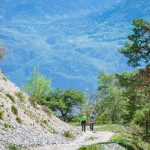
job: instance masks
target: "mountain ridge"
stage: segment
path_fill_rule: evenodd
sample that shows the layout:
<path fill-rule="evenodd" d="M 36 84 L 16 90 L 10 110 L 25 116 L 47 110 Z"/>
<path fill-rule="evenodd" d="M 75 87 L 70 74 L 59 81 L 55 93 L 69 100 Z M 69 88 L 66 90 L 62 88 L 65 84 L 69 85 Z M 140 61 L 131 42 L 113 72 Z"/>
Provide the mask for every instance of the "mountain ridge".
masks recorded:
<path fill-rule="evenodd" d="M 60 3 L 59 1 L 33 1 L 27 2 L 26 0 L 18 1 L 17 2 L 8 0 L 2 7 L 4 11 L 2 14 L 0 33 L 0 42 L 4 43 L 11 50 L 5 60 L 2 61 L 1 66 L 11 80 L 17 84 L 22 85 L 26 83 L 34 67 L 38 65 L 41 72 L 50 79 L 52 79 L 53 87 L 66 88 L 75 88 L 79 90 L 86 91 L 87 88 L 93 90 L 96 88 L 97 77 L 100 70 L 103 70 L 109 73 L 115 72 L 120 73 L 126 70 L 130 71 L 132 69 L 126 65 L 126 60 L 122 55 L 118 53 L 118 49 L 123 45 L 126 40 L 126 37 L 129 33 L 132 19 L 142 17 L 146 19 L 150 19 L 147 12 L 150 8 L 150 1 L 145 0 L 145 3 L 138 0 L 131 0 L 133 1 L 125 0 L 111 1 L 104 3 L 102 1 L 92 0 L 88 2 L 78 0 L 75 4 L 72 0 L 68 3 L 64 0 Z M 30 10 L 25 13 L 26 9 Z M 34 4 L 33 9 L 31 4 Z M 13 10 L 13 13 L 9 12 Z M 44 8 L 44 6 L 49 8 Z"/>

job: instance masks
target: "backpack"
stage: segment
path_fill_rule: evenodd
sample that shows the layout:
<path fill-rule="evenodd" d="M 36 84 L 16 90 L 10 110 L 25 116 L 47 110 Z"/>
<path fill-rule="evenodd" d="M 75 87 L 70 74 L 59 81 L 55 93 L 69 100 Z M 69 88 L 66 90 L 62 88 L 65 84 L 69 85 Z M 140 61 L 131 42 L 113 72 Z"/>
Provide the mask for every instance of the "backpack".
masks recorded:
<path fill-rule="evenodd" d="M 90 122 L 94 123 L 95 119 L 95 117 L 92 113 L 92 115 L 90 115 Z"/>

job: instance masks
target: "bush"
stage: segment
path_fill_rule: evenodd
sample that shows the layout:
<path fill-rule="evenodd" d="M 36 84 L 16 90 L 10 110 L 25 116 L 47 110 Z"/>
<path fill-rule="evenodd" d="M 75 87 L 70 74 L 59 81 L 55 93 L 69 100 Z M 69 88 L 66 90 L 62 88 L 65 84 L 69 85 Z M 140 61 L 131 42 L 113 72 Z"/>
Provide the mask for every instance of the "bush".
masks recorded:
<path fill-rule="evenodd" d="M 5 128 L 10 128 L 11 127 L 10 124 L 6 123 L 4 125 Z"/>
<path fill-rule="evenodd" d="M 3 120 L 4 112 L 2 111 L 0 111 L 0 120 Z"/>
<path fill-rule="evenodd" d="M 48 124 L 48 121 L 47 120 L 43 120 L 44 125 L 45 124 Z"/>
<path fill-rule="evenodd" d="M 11 107 L 11 111 L 16 115 L 18 115 L 18 111 L 16 107 L 13 105 Z"/>
<path fill-rule="evenodd" d="M 70 131 L 64 131 L 63 137 L 64 136 L 68 138 L 74 138 L 73 132 L 72 134 Z"/>
<path fill-rule="evenodd" d="M 5 81 L 9 80 L 5 77 L 3 77 L 3 80 Z"/>
<path fill-rule="evenodd" d="M 103 150 L 103 149 L 102 145 L 98 144 L 94 145 L 90 145 L 86 147 L 82 147 L 77 150 Z"/>
<path fill-rule="evenodd" d="M 6 92 L 6 96 L 14 103 L 15 103 L 15 99 L 11 94 L 7 93 Z"/>
<path fill-rule="evenodd" d="M 9 145 L 8 150 L 18 150 L 18 148 L 14 145 Z"/>
<path fill-rule="evenodd" d="M 20 117 L 16 117 L 16 121 L 21 124 L 22 122 L 21 118 Z"/>
<path fill-rule="evenodd" d="M 19 100 L 23 102 L 24 100 L 25 102 L 25 97 L 21 91 L 17 92 L 14 94 L 17 96 Z"/>

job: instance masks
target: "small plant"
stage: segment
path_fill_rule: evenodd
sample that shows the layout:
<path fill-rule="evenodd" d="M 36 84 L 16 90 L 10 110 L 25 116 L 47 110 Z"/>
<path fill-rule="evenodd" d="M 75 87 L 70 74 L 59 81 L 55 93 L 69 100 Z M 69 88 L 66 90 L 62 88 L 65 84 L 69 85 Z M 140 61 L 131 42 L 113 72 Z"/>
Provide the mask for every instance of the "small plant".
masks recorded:
<path fill-rule="evenodd" d="M 0 110 L 0 120 L 3 120 L 4 112 Z"/>
<path fill-rule="evenodd" d="M 103 146 L 99 144 L 95 144 L 97 145 L 90 145 L 86 147 L 82 147 L 77 150 L 103 150 Z"/>
<path fill-rule="evenodd" d="M 16 117 L 16 121 L 21 124 L 22 122 L 21 118 L 20 117 Z"/>
<path fill-rule="evenodd" d="M 14 145 L 9 145 L 8 150 L 18 150 L 18 148 Z"/>
<path fill-rule="evenodd" d="M 11 127 L 10 124 L 6 123 L 4 125 L 5 128 L 10 128 Z"/>
<path fill-rule="evenodd" d="M 15 99 L 11 94 L 7 93 L 6 92 L 6 96 L 14 103 L 15 103 Z"/>
<path fill-rule="evenodd" d="M 3 77 L 3 80 L 5 81 L 9 80 L 5 77 Z"/>
<path fill-rule="evenodd" d="M 43 120 L 44 125 L 45 124 L 48 124 L 48 121 L 47 120 Z"/>
<path fill-rule="evenodd" d="M 21 91 L 17 92 L 15 94 L 21 102 L 24 102 L 25 101 L 25 97 Z"/>
<path fill-rule="evenodd" d="M 95 140 L 97 138 L 92 136 L 87 139 L 89 140 Z"/>
<path fill-rule="evenodd" d="M 18 115 L 18 111 L 16 107 L 13 105 L 11 107 L 11 111 L 16 115 Z"/>
<path fill-rule="evenodd" d="M 74 138 L 73 132 L 72 134 L 70 131 L 64 131 L 63 137 L 64 136 L 68 138 Z"/>

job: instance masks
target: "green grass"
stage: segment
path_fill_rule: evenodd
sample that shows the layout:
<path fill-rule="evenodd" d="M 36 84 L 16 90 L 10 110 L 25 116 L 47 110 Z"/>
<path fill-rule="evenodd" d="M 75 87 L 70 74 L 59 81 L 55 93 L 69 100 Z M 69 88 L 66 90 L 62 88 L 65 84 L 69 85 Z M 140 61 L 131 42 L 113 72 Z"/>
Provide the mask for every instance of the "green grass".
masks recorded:
<path fill-rule="evenodd" d="M 74 138 L 73 132 L 72 134 L 70 131 L 64 131 L 63 136 L 69 138 Z"/>
<path fill-rule="evenodd" d="M 95 144 L 97 145 L 92 145 L 84 147 L 79 148 L 78 150 L 103 150 L 103 146 L 99 144 Z"/>
<path fill-rule="evenodd" d="M 6 123 L 5 122 L 4 127 L 8 129 L 9 128 L 11 128 L 10 124 Z"/>
<path fill-rule="evenodd" d="M 23 93 L 20 91 L 18 92 L 15 93 L 15 94 L 21 102 L 24 102 L 25 101 L 25 97 Z"/>
<path fill-rule="evenodd" d="M 16 121 L 21 124 L 22 122 L 21 118 L 20 117 L 16 117 Z"/>
<path fill-rule="evenodd" d="M 5 81 L 8 81 L 7 77 L 3 77 L 4 82 Z"/>
<path fill-rule="evenodd" d="M 16 115 L 18 115 L 18 111 L 16 107 L 13 105 L 11 107 L 11 111 Z"/>
<path fill-rule="evenodd" d="M 14 103 L 16 102 L 15 99 L 11 94 L 7 93 L 6 92 L 6 96 Z"/>
<path fill-rule="evenodd" d="M 147 143 L 142 140 L 141 135 L 139 137 L 139 133 L 135 130 L 138 130 L 138 132 L 142 132 L 141 131 L 141 129 L 134 126 L 135 125 L 129 126 L 124 126 L 118 125 L 114 124 L 116 125 L 103 125 L 98 127 L 97 130 L 102 131 L 104 131 L 105 130 L 114 132 L 115 134 L 112 138 L 111 142 L 116 143 L 117 143 L 123 147 L 124 147 L 128 150 L 150 150 L 150 149 L 148 149 L 150 146 L 150 144 Z M 141 134 L 143 133 L 140 133 L 140 135 Z"/>
<path fill-rule="evenodd" d="M 14 145 L 10 145 L 8 148 L 8 150 L 18 150 L 18 148 Z"/>
<path fill-rule="evenodd" d="M 3 120 L 4 114 L 4 112 L 0 110 L 0 120 Z"/>

